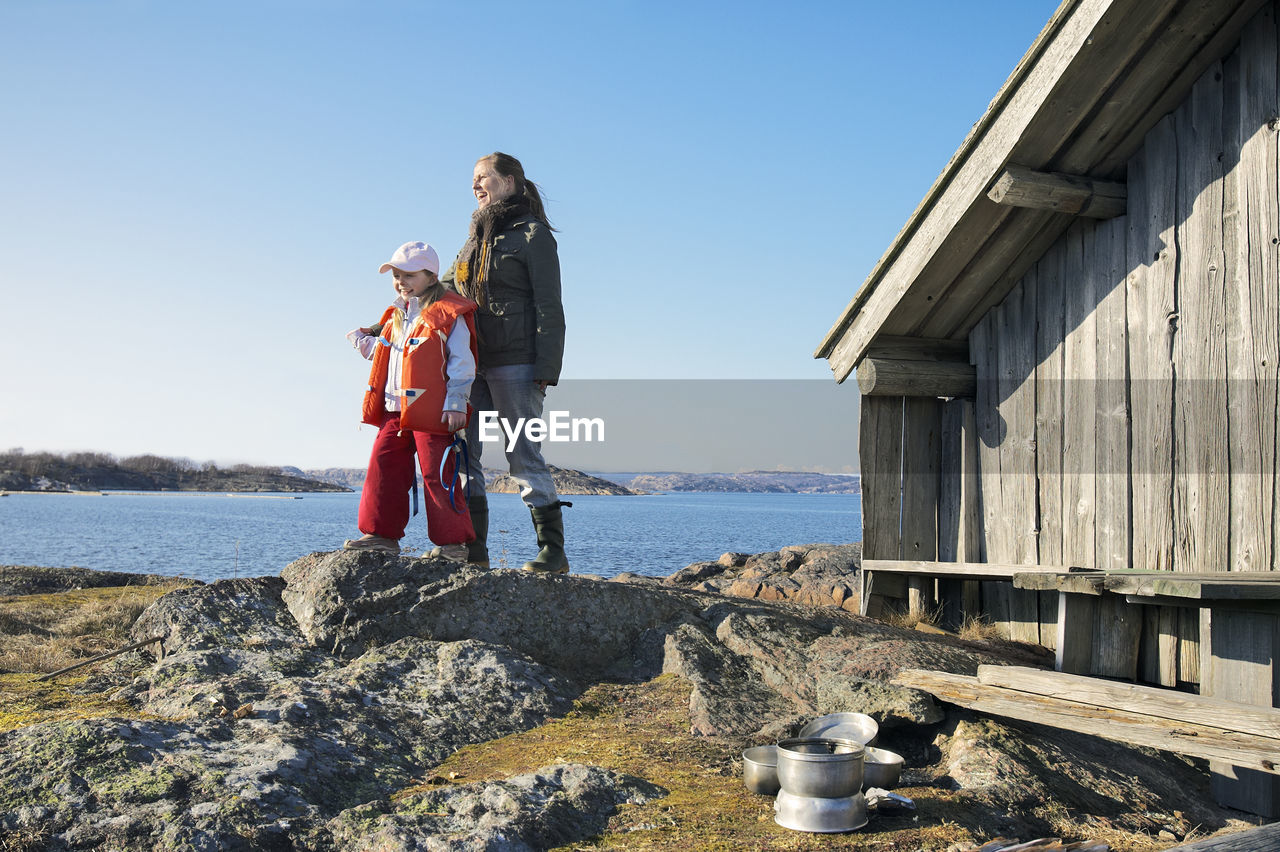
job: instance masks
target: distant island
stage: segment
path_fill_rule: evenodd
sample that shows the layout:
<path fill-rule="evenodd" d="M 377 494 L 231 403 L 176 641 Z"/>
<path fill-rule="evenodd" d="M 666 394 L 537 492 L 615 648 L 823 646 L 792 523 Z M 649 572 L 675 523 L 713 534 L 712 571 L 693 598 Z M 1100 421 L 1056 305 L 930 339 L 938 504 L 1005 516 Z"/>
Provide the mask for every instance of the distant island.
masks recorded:
<path fill-rule="evenodd" d="M 647 473 L 598 473 L 592 474 L 549 466 L 558 491 L 563 494 L 595 494 L 626 495 L 659 492 L 815 493 L 860 494 L 860 478 L 855 475 L 838 475 L 796 471 L 752 471 L 740 473 L 702 473 L 696 474 L 673 472 Z M 335 468 L 302 470 L 295 468 L 283 468 L 299 475 L 358 489 L 362 486 L 365 474 L 364 468 Z M 519 490 L 504 472 L 486 468 L 486 489 L 507 494 Z"/>
<path fill-rule="evenodd" d="M 117 490 L 156 491 L 262 492 L 338 492 L 352 490 L 344 486 L 288 473 L 277 467 L 263 467 L 239 464 L 223 469 L 210 462 L 201 464 L 189 460 L 143 455 L 118 459 L 107 453 L 83 452 L 60 455 L 49 453 L 26 453 L 21 450 L 11 450 L 0 454 L 0 492 L 15 491 L 56 492 Z"/>
<path fill-rule="evenodd" d="M 273 467 L 239 464 L 222 469 L 213 463 L 146 455 L 118 458 L 101 452 L 79 452 L 62 455 L 16 449 L 0 453 L 0 492 L 62 492 L 115 490 L 239 492 L 341 492 L 361 489 L 366 472 L 364 468 L 329 468 L 305 470 L 292 466 Z M 684 473 L 680 472 L 588 474 L 581 471 L 549 466 L 560 494 L 626 496 L 658 492 L 821 493 L 860 494 L 860 477 L 796 471 L 752 471 L 737 473 Z M 486 469 L 486 488 L 496 493 L 517 493 L 520 487 L 503 471 Z"/>
<path fill-rule="evenodd" d="M 563 495 L 586 495 L 631 496 L 641 493 L 612 481 L 575 470 L 564 469 L 549 465 L 557 491 Z M 283 468 L 300 475 L 355 489 L 362 487 L 366 471 L 362 468 L 332 468 L 303 470 L 295 468 Z M 485 468 L 486 490 L 495 493 L 518 493 L 520 488 L 507 472 Z"/>
<path fill-rule="evenodd" d="M 632 475 L 622 483 L 630 488 L 653 492 L 734 492 L 757 493 L 829 493 L 852 494 L 860 493 L 860 478 L 856 476 L 827 474 L 798 471 L 750 471 L 739 473 L 653 473 Z"/>

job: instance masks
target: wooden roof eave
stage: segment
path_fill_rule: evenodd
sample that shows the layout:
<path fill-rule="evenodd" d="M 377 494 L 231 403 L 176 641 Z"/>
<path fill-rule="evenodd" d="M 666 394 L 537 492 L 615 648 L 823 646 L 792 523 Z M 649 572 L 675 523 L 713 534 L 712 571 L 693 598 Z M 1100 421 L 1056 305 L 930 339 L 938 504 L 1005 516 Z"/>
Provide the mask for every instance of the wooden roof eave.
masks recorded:
<path fill-rule="evenodd" d="M 1152 124 L 1179 104 L 1203 69 L 1230 50 L 1243 27 L 1265 0 L 1203 0 L 1195 5 L 1169 0 L 1064 0 L 815 352 L 815 357 L 828 359 L 838 382 L 846 379 L 877 338 L 885 334 L 961 338 L 1072 221 L 1071 215 L 998 206 L 985 195 L 1001 172 L 1011 164 L 1115 179 Z"/>
<path fill-rule="evenodd" d="M 836 322 L 815 351 L 814 357 L 833 359 L 832 368 L 838 382 L 844 381 L 865 352 L 866 344 L 856 350 L 856 357 L 840 359 L 849 363 L 838 368 L 834 359 L 837 351 L 859 312 L 877 290 L 880 283 L 934 211 L 935 206 L 957 178 L 959 172 L 979 145 L 987 136 L 996 119 L 1062 29 L 1066 21 L 1085 0 L 1064 0 L 1052 16 L 956 151 Z"/>

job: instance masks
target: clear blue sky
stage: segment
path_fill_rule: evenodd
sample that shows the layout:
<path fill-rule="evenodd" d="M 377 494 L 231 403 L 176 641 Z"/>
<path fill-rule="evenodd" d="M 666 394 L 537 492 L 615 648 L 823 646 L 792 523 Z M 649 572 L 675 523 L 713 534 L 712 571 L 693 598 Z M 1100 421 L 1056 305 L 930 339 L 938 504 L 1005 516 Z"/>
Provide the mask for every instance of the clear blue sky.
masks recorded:
<path fill-rule="evenodd" d="M 474 203 L 469 180 L 475 159 L 495 149 L 513 153 L 544 188 L 559 238 L 567 319 L 565 379 L 826 379 L 834 401 L 850 405 L 855 383 L 837 386 L 812 352 L 1057 5 L 1047 0 L 876 2 L 451 2 L 64 0 L 0 0 L 0 446 L 156 454 L 230 463 L 363 466 L 374 433 L 356 428 L 367 368 L 342 335 L 376 318 L 392 294 L 376 267 L 403 241 L 423 238 L 437 246 L 446 266 L 462 244 Z"/>

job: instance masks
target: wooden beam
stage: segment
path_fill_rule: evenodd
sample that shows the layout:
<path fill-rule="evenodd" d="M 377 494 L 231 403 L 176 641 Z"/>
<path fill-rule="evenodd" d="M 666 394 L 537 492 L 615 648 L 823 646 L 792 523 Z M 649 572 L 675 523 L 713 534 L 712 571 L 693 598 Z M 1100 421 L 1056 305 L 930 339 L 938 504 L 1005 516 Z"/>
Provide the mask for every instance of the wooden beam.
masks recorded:
<path fill-rule="evenodd" d="M 926 575 L 942 578 L 971 579 L 1010 579 L 1023 574 L 1047 574 L 1066 573 L 1072 570 L 1068 565 L 1032 565 L 972 562 L 945 562 L 869 559 L 863 559 L 862 571 Z"/>
<path fill-rule="evenodd" d="M 1280 773 L 1280 740 L 1228 731 L 1195 722 L 1174 721 L 1147 714 L 1115 709 L 1027 693 L 981 684 L 976 677 L 920 670 L 903 670 L 891 681 L 896 685 L 923 690 L 946 702 L 986 713 L 1100 737 L 1134 746 L 1144 746 L 1204 758 L 1225 760 L 1234 764 L 1271 773 Z"/>
<path fill-rule="evenodd" d="M 873 340 L 867 351 L 867 357 L 895 360 L 920 361 L 969 362 L 969 344 L 967 339 L 956 340 L 941 338 L 922 337 L 895 335 L 880 335 Z"/>
<path fill-rule="evenodd" d="M 895 360 L 868 357 L 857 366 L 857 379 L 860 391 L 865 396 L 936 397 L 973 397 L 976 391 L 976 369 L 966 362 Z"/>
<path fill-rule="evenodd" d="M 979 665 L 977 676 L 979 683 L 1054 698 L 1156 716 L 1174 721 L 1188 721 L 1228 731 L 1280 739 L 1280 710 L 1261 707 L 1155 687 L 1131 684 L 1019 666 Z"/>
<path fill-rule="evenodd" d="M 1272 823 L 1266 825 L 1238 832 L 1208 838 L 1170 848 L 1166 852 L 1275 852 L 1280 849 L 1280 823 Z"/>
<path fill-rule="evenodd" d="M 1098 219 L 1108 219 L 1125 214 L 1127 202 L 1127 189 L 1124 183 L 1100 180 L 1055 172 L 1036 171 L 1022 166 L 1010 165 L 1000 175 L 987 192 L 988 198 L 999 205 L 1045 210 Z"/>

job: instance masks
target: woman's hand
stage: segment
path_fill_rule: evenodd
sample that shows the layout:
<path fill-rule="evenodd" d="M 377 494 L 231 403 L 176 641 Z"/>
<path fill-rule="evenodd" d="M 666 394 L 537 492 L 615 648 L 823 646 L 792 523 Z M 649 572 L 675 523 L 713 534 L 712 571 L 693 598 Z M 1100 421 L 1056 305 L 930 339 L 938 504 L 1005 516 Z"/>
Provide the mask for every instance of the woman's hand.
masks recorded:
<path fill-rule="evenodd" d="M 442 415 L 442 421 L 446 426 L 450 432 L 455 432 L 465 427 L 467 418 L 465 412 L 453 411 L 444 411 Z"/>

